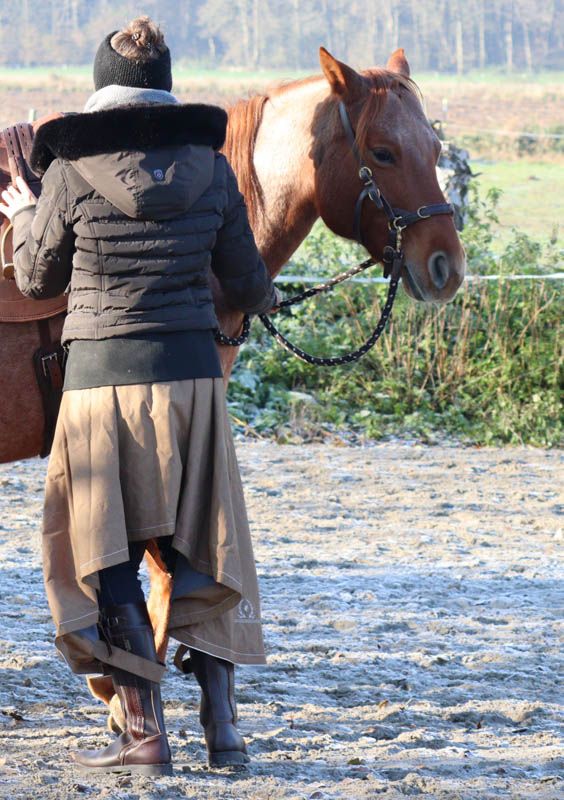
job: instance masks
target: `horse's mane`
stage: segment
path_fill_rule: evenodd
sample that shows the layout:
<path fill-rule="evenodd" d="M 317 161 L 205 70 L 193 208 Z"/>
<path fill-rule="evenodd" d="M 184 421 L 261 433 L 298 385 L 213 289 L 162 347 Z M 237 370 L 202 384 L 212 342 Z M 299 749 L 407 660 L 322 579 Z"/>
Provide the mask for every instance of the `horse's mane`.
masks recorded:
<path fill-rule="evenodd" d="M 223 151 L 234 170 L 237 176 L 239 187 L 246 200 L 251 226 L 255 222 L 264 202 L 263 192 L 254 165 L 254 153 L 257 136 L 262 121 L 265 104 L 272 97 L 287 93 L 300 86 L 320 80 L 321 76 L 311 76 L 300 80 L 288 82 L 274 86 L 265 93 L 240 101 L 228 108 L 229 121 L 226 139 Z M 356 137 L 360 150 L 366 147 L 366 139 L 371 122 L 382 110 L 390 90 L 399 95 L 402 88 L 421 101 L 421 94 L 416 84 L 409 78 L 382 68 L 376 68 L 360 73 L 365 81 L 368 91 L 356 127 Z M 338 125 L 337 105 L 333 100 L 332 104 L 335 115 L 335 125 Z"/>
<path fill-rule="evenodd" d="M 236 174 L 240 190 L 245 198 L 252 226 L 259 210 L 263 205 L 263 192 L 254 165 L 254 152 L 256 140 L 262 119 L 264 107 L 270 95 L 256 95 L 248 100 L 241 100 L 228 109 L 229 122 L 223 151 Z"/>

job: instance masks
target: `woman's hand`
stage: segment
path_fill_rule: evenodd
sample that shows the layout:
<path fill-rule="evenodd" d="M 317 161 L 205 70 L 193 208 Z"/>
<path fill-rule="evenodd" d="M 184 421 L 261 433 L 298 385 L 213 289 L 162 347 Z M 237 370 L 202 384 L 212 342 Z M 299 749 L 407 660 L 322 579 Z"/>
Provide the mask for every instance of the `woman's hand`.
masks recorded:
<path fill-rule="evenodd" d="M 32 205 L 36 205 L 37 200 L 25 181 L 21 177 L 17 177 L 14 185 L 9 186 L 7 190 L 3 191 L 1 195 L 3 202 L 0 206 L 0 211 L 11 221 L 15 213 L 24 208 Z"/>
<path fill-rule="evenodd" d="M 282 301 L 283 297 L 280 291 L 275 287 L 275 299 L 273 307 L 266 313 L 270 315 L 277 313 L 279 310 L 279 305 Z"/>

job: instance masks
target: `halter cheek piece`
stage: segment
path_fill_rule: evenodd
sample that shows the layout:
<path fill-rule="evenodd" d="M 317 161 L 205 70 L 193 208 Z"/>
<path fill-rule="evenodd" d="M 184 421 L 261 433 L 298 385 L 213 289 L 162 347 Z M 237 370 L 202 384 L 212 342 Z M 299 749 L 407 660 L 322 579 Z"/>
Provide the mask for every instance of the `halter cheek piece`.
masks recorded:
<path fill-rule="evenodd" d="M 452 204 L 445 203 L 422 206 L 414 212 L 392 207 L 380 190 L 369 167 L 364 163 L 348 113 L 344 103 L 339 102 L 339 112 L 348 142 L 359 164 L 358 176 L 363 185 L 355 205 L 353 225 L 354 239 L 364 246 L 361 225 L 362 209 L 366 199 L 370 200 L 379 210 L 383 210 L 388 220 L 388 242 L 383 251 L 384 277 L 390 277 L 387 297 L 378 322 L 370 337 L 356 350 L 337 357 L 320 357 L 307 353 L 287 339 L 274 325 L 267 314 L 259 315 L 260 321 L 280 345 L 304 362 L 317 366 L 339 366 L 355 362 L 372 349 L 382 334 L 389 319 L 401 276 L 401 270 L 406 257 L 402 247 L 402 233 L 409 226 L 436 215 L 453 215 L 454 211 Z M 377 262 L 371 258 L 322 283 L 281 302 L 279 308 L 287 308 L 316 295 L 330 291 L 337 285 L 367 269 Z M 245 314 L 241 335 L 231 338 L 218 329 L 215 334 L 216 341 L 222 345 L 239 346 L 247 341 L 250 331 L 250 317 Z"/>
<path fill-rule="evenodd" d="M 444 203 L 422 206 L 414 212 L 392 207 L 380 190 L 373 176 L 372 170 L 364 163 L 345 104 L 341 101 L 339 105 L 339 114 L 349 145 L 359 164 L 358 175 L 364 186 L 360 193 L 356 202 L 354 211 L 353 232 L 355 240 L 365 246 L 361 226 L 362 208 L 366 199 L 370 200 L 379 210 L 383 210 L 388 220 L 388 243 L 383 250 L 384 278 L 392 274 L 399 277 L 399 273 L 404 263 L 405 256 L 402 247 L 402 233 L 409 226 L 428 218 L 439 215 L 454 215 L 454 207 L 448 203 Z"/>

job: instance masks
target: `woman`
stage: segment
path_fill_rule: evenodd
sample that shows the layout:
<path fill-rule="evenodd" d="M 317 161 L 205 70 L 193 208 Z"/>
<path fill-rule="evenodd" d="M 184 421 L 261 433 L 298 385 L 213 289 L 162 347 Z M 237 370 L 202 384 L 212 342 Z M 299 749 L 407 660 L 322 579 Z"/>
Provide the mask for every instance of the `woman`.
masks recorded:
<path fill-rule="evenodd" d="M 216 106 L 180 105 L 172 93 L 170 54 L 160 30 L 145 16 L 102 41 L 94 62 L 95 91 L 86 104 L 85 112 L 49 122 L 37 133 L 31 165 L 44 176 L 39 202 L 21 179 L 3 195 L 0 210 L 13 220 L 16 281 L 22 293 L 39 299 L 55 296 L 68 289 L 70 301 L 62 339 L 68 350 L 63 399 L 47 475 L 43 531 L 44 574 L 48 598 L 57 629 L 57 645 L 75 672 L 110 674 L 125 714 L 126 728 L 105 750 L 75 752 L 76 763 L 92 770 L 170 774 L 172 769 L 159 687 L 164 665 L 158 663 L 152 630 L 137 573 L 148 540 L 156 540 L 173 580 L 169 633 L 190 649 L 191 668 L 202 688 L 201 720 L 212 765 L 241 764 L 248 760 L 244 742 L 237 730 L 233 683 L 233 663 L 264 663 L 257 581 L 240 480 L 227 417 L 221 369 L 213 333 L 217 325 L 209 282 L 210 266 L 230 307 L 249 313 L 268 312 L 277 304 L 277 294 L 256 247 L 234 173 L 218 150 L 224 142 L 227 114 Z"/>

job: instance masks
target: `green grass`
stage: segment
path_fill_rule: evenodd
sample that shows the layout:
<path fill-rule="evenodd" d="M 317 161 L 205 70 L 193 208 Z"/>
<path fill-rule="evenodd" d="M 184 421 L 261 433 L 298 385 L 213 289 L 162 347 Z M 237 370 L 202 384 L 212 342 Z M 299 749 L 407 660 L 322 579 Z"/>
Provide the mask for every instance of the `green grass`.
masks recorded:
<path fill-rule="evenodd" d="M 524 160 L 489 162 L 474 160 L 472 164 L 473 171 L 480 174 L 478 181 L 480 195 L 484 197 L 488 190 L 495 187 L 502 191 L 497 208 L 497 213 L 500 223 L 496 240 L 501 248 L 511 239 L 512 229 L 516 229 L 544 242 L 550 240 L 556 228 L 560 225 L 559 240 L 562 234 L 562 221 L 564 217 L 564 170 L 561 163 L 539 162 Z"/>
<path fill-rule="evenodd" d="M 446 87 L 465 84 L 496 86 L 500 84 L 520 86 L 524 83 L 538 85 L 561 85 L 564 81 L 564 71 L 543 71 L 530 73 L 518 72 L 508 74 L 501 70 L 490 69 L 485 71 L 472 71 L 460 76 L 451 73 L 419 72 L 414 76 L 420 86 L 424 89 L 426 85 L 440 84 Z M 289 67 L 285 69 L 266 69 L 252 70 L 236 67 L 213 69 L 195 66 L 190 68 L 180 61 L 175 67 L 174 73 L 177 80 L 208 80 L 213 84 L 236 81 L 251 84 L 257 81 L 283 80 L 289 78 L 298 78 L 321 71 L 317 67 L 306 70 L 296 70 Z M 12 79 L 17 83 L 23 79 L 27 84 L 35 78 L 39 85 L 55 75 L 73 80 L 90 78 L 92 69 L 91 65 L 45 65 L 30 67 L 0 67 L 0 80 L 5 81 Z M 356 65 L 360 68 L 367 65 Z"/>

